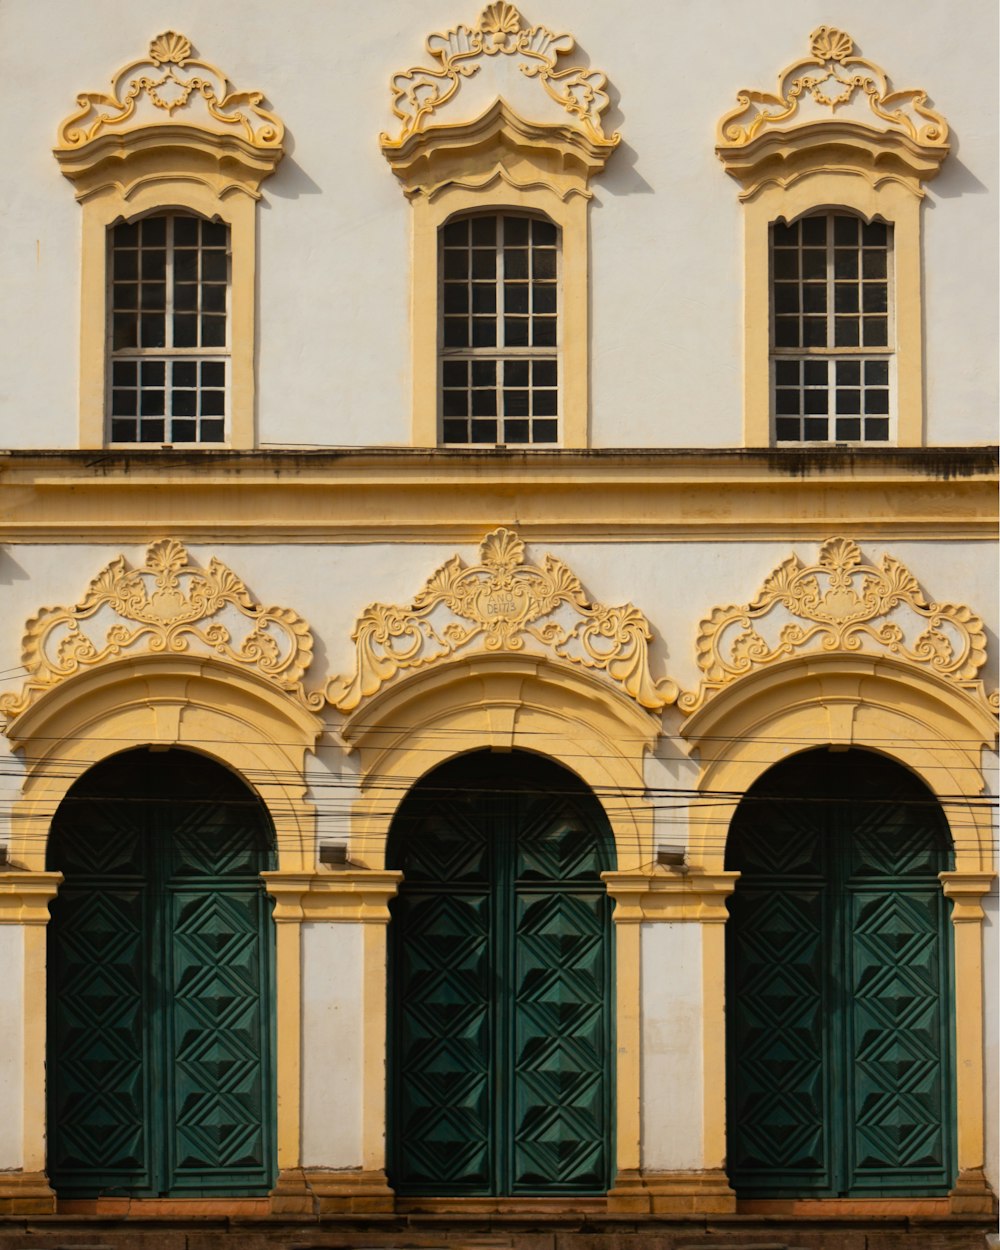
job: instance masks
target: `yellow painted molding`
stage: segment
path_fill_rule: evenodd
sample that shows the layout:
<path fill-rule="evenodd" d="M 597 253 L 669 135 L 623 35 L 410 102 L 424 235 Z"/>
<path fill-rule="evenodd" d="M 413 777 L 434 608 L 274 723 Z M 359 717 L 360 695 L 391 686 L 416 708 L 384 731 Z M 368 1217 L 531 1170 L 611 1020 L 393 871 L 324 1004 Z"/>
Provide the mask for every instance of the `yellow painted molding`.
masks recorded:
<path fill-rule="evenodd" d="M 624 872 L 606 872 L 602 874 L 609 896 L 615 903 L 613 919 L 616 924 L 667 923 L 693 921 L 705 924 L 724 924 L 728 918 L 727 899 L 733 890 L 740 873 L 730 872 L 672 874 L 666 869 L 659 869 L 654 877 Z"/>
<path fill-rule="evenodd" d="M 463 659 L 446 660 L 409 673 L 369 698 L 341 727 L 342 738 L 359 756 L 361 794 L 351 820 L 350 862 L 381 869 L 393 814 L 415 780 L 446 760 L 477 749 L 524 750 L 546 755 L 580 777 L 604 804 L 616 841 L 619 868 L 633 872 L 653 858 L 652 810 L 644 794 L 644 760 L 660 734 L 660 719 L 601 676 L 565 662 L 521 652 L 480 652 Z"/>
<path fill-rule="evenodd" d="M 56 1214 L 56 1195 L 50 1184 L 46 1172 L 40 1168 L 36 1170 L 0 1170 L 0 1217 L 19 1217 Z"/>
<path fill-rule="evenodd" d="M 742 197 L 751 197 L 769 182 L 786 186 L 816 169 L 840 169 L 860 174 L 874 182 L 895 179 L 919 195 L 921 183 L 934 176 L 948 152 L 948 124 L 942 116 L 927 106 L 927 93 L 921 89 L 893 90 L 884 69 L 854 54 L 852 37 L 834 27 L 820 26 L 810 34 L 810 52 L 781 71 L 774 92 L 741 89 L 737 106 L 719 119 L 716 150 L 728 172 L 742 184 Z"/>
<path fill-rule="evenodd" d="M 143 181 L 171 173 L 182 178 L 192 172 L 192 166 L 204 172 L 212 168 L 220 198 L 233 189 L 257 196 L 260 182 L 272 172 L 281 158 L 284 126 L 276 116 L 262 107 L 263 95 L 260 91 L 235 91 L 219 68 L 193 56 L 191 42 L 183 35 L 168 30 L 152 39 L 147 56 L 128 63 L 113 76 L 110 91 L 82 92 L 77 96 L 77 108 L 59 126 L 55 155 L 65 175 L 74 182 L 80 199 L 111 186 L 133 189 Z"/>
<path fill-rule="evenodd" d="M 273 172 L 283 153 L 284 126 L 276 116 L 263 108 L 261 92 L 234 91 L 219 69 L 194 57 L 187 37 L 168 31 L 151 41 L 149 57 L 128 64 L 114 76 L 109 92 L 84 92 L 77 96 L 77 108 L 60 126 L 54 154 L 64 175 L 72 182 L 83 210 L 80 348 L 80 446 L 98 448 L 108 441 L 106 423 L 109 229 L 156 212 L 185 212 L 225 223 L 229 230 L 230 262 L 229 358 L 230 377 L 227 445 L 236 448 L 252 448 L 255 438 L 256 206 L 261 182 Z"/>
<path fill-rule="evenodd" d="M 29 674 L 19 693 L 0 696 L 0 714 L 16 719 L 55 686 L 91 667 L 145 653 L 169 655 L 200 654 L 218 658 L 228 665 L 249 669 L 312 711 L 322 706 L 318 696 L 307 696 L 301 683 L 312 658 L 313 640 L 308 624 L 288 607 L 266 607 L 254 601 L 240 577 L 215 557 L 203 568 L 194 564 L 182 544 L 169 538 L 152 543 L 142 569 L 130 569 L 123 555 L 115 558 L 93 579 L 84 595 L 75 605 L 41 609 L 27 623 L 22 645 L 22 664 Z"/>
<path fill-rule="evenodd" d="M 427 131 L 429 125 L 440 126 L 439 113 L 448 106 L 449 114 L 458 112 L 452 101 L 460 97 L 461 82 L 486 71 L 490 59 L 507 58 L 516 63 L 520 74 L 539 85 L 539 104 L 554 103 L 562 113 L 563 125 L 578 129 L 595 142 L 612 147 L 618 142 L 618 135 L 605 136 L 600 117 L 609 104 L 604 73 L 578 66 L 559 70 L 558 59 L 567 55 L 576 46 L 571 35 L 556 33 L 542 25 L 528 26 L 515 6 L 502 0 L 487 4 L 476 22 L 429 35 L 425 47 L 438 64 L 431 67 L 415 66 L 392 76 L 393 113 L 403 124 L 395 139 L 384 133 L 380 142 L 386 151 L 400 148 L 411 135 Z"/>
<path fill-rule="evenodd" d="M 526 562 L 524 541 L 512 530 L 498 528 L 482 539 L 477 565 L 465 566 L 457 554 L 435 571 L 409 605 L 373 604 L 362 613 L 351 635 L 356 644 L 355 672 L 330 679 L 325 698 L 340 711 L 350 712 L 400 674 L 445 661 L 475 644 L 488 653 L 521 652 L 527 643 L 568 665 L 603 674 L 645 709 L 658 710 L 677 699 L 677 685 L 667 677 L 654 679 L 649 668 L 648 645 L 654 635 L 648 621 L 634 605 L 606 606 L 589 600 L 578 578 L 563 562 L 548 554 L 539 565 Z M 567 610 L 574 620 L 568 627 L 554 616 Z M 439 620 L 442 610 L 451 616 L 445 625 Z"/>
<path fill-rule="evenodd" d="M 998 522 L 996 453 L 989 448 L 856 451 L 822 450 L 612 451 L 528 453 L 410 449 L 271 452 L 108 452 L 97 461 L 91 453 L 0 453 L 0 540 L 10 543 L 149 543 L 166 533 L 188 543 L 473 542 L 499 524 L 516 527 L 523 538 L 550 541 L 756 541 L 806 539 L 821 541 L 838 530 L 858 536 L 995 542 Z M 428 385 L 435 390 L 432 343 Z M 765 326 L 765 426 L 767 420 Z"/>
<path fill-rule="evenodd" d="M 965 872 L 944 872 L 938 875 L 942 881 L 944 896 L 952 901 L 951 919 L 954 924 L 981 924 L 985 917 L 982 900 L 994 890 L 997 877 L 995 872 L 980 873 L 967 871 Z"/>
<path fill-rule="evenodd" d="M 34 871 L 0 871 L 0 924 L 47 925 L 49 918 L 49 904 L 56 895 L 63 877 L 60 872 Z"/>
<path fill-rule="evenodd" d="M 987 659 L 986 636 L 982 620 L 964 605 L 928 601 L 915 576 L 896 558 L 885 553 L 877 566 L 866 560 L 857 544 L 849 538 L 827 538 L 815 563 L 804 566 L 795 554 L 781 562 L 749 603 L 716 608 L 700 624 L 697 645 L 697 663 L 704 676 L 698 691 L 681 694 L 678 705 L 687 714 L 694 712 L 724 687 L 758 669 L 790 657 L 812 653 L 849 653 L 887 654 L 955 684 L 988 712 L 1000 708 L 999 692 L 986 693 L 978 674 Z"/>
<path fill-rule="evenodd" d="M 388 924 L 390 917 L 387 903 L 395 896 L 402 878 L 402 872 L 380 870 L 336 870 L 328 872 L 294 872 L 266 871 L 261 874 L 270 895 L 275 899 L 274 919 L 277 924 L 306 922 Z"/>

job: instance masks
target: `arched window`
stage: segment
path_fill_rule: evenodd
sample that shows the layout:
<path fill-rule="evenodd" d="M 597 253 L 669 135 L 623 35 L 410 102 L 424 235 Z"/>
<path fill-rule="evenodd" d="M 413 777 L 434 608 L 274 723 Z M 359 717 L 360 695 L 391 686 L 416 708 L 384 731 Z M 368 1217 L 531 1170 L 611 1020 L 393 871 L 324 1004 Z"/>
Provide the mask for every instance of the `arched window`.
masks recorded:
<path fill-rule="evenodd" d="M 774 439 L 777 443 L 828 442 L 886 443 L 892 439 L 892 374 L 894 370 L 892 299 L 892 226 L 876 219 L 869 223 L 852 214 L 833 212 L 806 216 L 791 223 L 774 222 L 770 234 L 771 302 L 771 359 Z"/>
<path fill-rule="evenodd" d="M 440 377 L 442 443 L 450 444 L 556 444 L 559 440 L 559 289 L 559 230 L 548 219 L 512 214 L 464 216 L 445 223 L 440 233 L 441 330 Z"/>
<path fill-rule="evenodd" d="M 227 398 L 229 390 L 229 227 L 223 222 L 207 221 L 193 215 L 176 213 L 150 216 L 113 227 L 110 239 L 109 435 L 112 442 L 165 443 L 223 443 L 226 438 Z"/>

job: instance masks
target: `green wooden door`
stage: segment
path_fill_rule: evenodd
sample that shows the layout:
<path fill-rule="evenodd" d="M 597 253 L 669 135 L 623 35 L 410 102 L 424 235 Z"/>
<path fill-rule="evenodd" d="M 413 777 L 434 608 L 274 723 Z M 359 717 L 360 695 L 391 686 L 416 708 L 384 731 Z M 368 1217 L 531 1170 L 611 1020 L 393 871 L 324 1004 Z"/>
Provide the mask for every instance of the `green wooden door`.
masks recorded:
<path fill-rule="evenodd" d="M 595 797 L 563 769 L 527 754 L 465 756 L 438 770 L 412 791 L 394 822 L 389 861 L 405 873 L 390 925 L 390 1175 L 397 1193 L 422 1195 L 593 1194 L 607 1192 L 612 1164 L 611 1120 L 612 942 L 609 901 L 599 873 L 614 866 L 612 835 Z"/>
<path fill-rule="evenodd" d="M 273 940 L 270 913 L 259 872 L 271 866 L 273 837 L 266 811 L 248 789 L 224 768 L 192 753 L 132 751 L 96 766 L 72 788 L 54 820 L 47 863 L 66 877 L 51 908 L 48 951 L 48 1171 L 62 1196 L 264 1194 L 272 1187 L 274 1123 L 272 1067 Z"/>
<path fill-rule="evenodd" d="M 730 833 L 726 867 L 740 871 L 727 928 L 727 969 L 729 1174 L 736 1191 L 748 1196 L 945 1194 L 954 1182 L 954 1137 L 950 922 L 937 873 L 951 867 L 950 838 L 940 806 L 923 784 L 899 766 L 867 752 L 807 752 L 772 770 L 741 802 Z"/>

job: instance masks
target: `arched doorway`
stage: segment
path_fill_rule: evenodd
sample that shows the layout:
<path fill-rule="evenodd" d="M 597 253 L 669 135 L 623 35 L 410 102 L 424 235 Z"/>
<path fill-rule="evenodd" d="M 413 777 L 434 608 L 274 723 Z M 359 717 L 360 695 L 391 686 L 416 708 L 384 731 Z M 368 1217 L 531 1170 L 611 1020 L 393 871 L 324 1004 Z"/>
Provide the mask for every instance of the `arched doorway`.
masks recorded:
<path fill-rule="evenodd" d="M 951 924 L 938 873 L 952 867 L 951 839 L 941 806 L 923 783 L 899 764 L 864 750 L 830 753 L 826 749 L 806 752 L 773 767 L 742 799 L 730 829 L 725 867 L 741 872 L 730 905 L 727 939 L 728 1169 L 738 1196 L 869 1196 L 944 1195 L 954 1183 L 954 1103 Z"/>
<path fill-rule="evenodd" d="M 390 1182 L 399 1194 L 466 1196 L 606 1193 L 612 1166 L 613 949 L 610 902 L 599 874 L 616 866 L 613 839 L 606 816 L 592 792 L 564 768 L 527 752 L 475 753 L 447 762 L 419 782 L 401 806 L 391 829 L 387 863 L 405 873 L 390 923 L 389 1124 Z"/>
<path fill-rule="evenodd" d="M 47 866 L 65 875 L 52 909 L 48 937 L 48 1173 L 60 1196 L 265 1195 L 274 1183 L 273 998 L 273 926 L 260 872 L 274 866 L 274 830 L 262 804 L 243 782 L 216 762 L 186 751 L 131 750 L 91 768 L 69 791 L 53 819 Z"/>

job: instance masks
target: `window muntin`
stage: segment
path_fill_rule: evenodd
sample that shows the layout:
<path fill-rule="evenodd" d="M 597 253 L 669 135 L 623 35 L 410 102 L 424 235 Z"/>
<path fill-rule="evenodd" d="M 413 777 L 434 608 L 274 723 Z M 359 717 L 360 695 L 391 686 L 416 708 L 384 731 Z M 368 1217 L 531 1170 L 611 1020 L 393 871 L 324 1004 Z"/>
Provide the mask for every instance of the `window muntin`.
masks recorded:
<path fill-rule="evenodd" d="M 830 213 L 805 217 L 791 224 L 773 223 L 771 229 L 771 383 L 774 438 L 778 442 L 886 442 L 890 439 L 892 351 L 892 227 L 878 220 L 868 223 L 853 215 Z"/>
<path fill-rule="evenodd" d="M 113 227 L 110 246 L 109 431 L 111 442 L 168 443 L 220 443 L 225 440 L 229 375 L 230 230 L 227 225 L 187 214 L 155 215 Z"/>
<path fill-rule="evenodd" d="M 444 444 L 556 444 L 559 439 L 559 230 L 550 220 L 520 215 L 497 214 L 461 217 L 445 224 L 440 233 L 440 357 L 441 439 Z"/>

